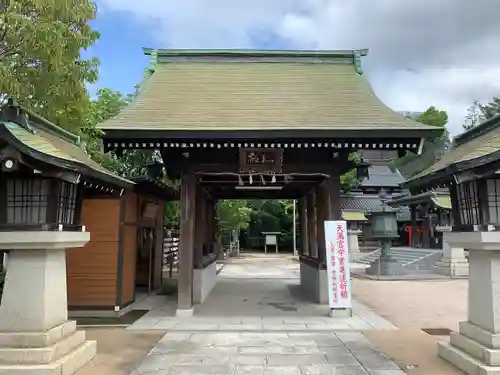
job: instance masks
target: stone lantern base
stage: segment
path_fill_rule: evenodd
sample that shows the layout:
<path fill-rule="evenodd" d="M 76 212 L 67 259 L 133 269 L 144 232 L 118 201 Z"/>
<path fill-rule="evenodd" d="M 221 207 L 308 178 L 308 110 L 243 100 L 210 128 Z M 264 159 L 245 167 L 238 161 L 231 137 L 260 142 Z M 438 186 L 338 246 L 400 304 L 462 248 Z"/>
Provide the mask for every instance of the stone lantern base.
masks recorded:
<path fill-rule="evenodd" d="M 0 232 L 0 249 L 9 250 L 8 267 L 0 309 L 0 375 L 71 375 L 96 355 L 96 341 L 85 341 L 85 331 L 76 331 L 76 322 L 67 320 L 66 260 L 65 255 L 66 248 L 82 247 L 90 240 L 89 232 Z"/>
<path fill-rule="evenodd" d="M 467 374 L 472 375 L 500 374 L 500 301 L 498 297 L 500 293 L 500 232 L 464 232 L 462 233 L 444 233 L 444 240 L 453 248 L 465 247 L 469 249 L 469 281 L 468 304 L 468 320 L 459 323 L 459 332 L 455 332 L 450 335 L 450 343 L 438 343 L 438 352 L 439 356 L 451 363 Z"/>

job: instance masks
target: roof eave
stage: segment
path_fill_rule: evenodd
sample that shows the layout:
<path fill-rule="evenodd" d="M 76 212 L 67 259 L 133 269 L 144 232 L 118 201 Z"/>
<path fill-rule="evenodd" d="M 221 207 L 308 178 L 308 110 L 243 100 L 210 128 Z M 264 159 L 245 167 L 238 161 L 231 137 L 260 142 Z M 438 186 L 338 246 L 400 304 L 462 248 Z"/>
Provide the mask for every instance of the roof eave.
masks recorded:
<path fill-rule="evenodd" d="M 160 56 L 188 56 L 192 57 L 199 56 L 239 56 L 244 57 L 248 56 L 285 57 L 295 57 L 299 56 L 304 57 L 352 57 L 355 55 L 362 57 L 368 56 L 369 49 L 339 50 L 274 50 L 240 49 L 165 49 L 143 48 L 143 53 L 146 55 L 150 55 L 155 51 Z"/>
<path fill-rule="evenodd" d="M 64 170 L 75 171 L 75 170 L 83 175 L 109 184 L 116 187 L 123 188 L 128 188 L 133 187 L 134 183 L 125 179 L 116 178 L 111 175 L 105 174 L 79 163 L 70 162 L 44 153 L 39 152 L 27 146 L 15 137 L 2 125 L 0 128 L 0 133 L 5 140 L 13 147 L 19 150 L 21 153 L 38 161 Z"/>

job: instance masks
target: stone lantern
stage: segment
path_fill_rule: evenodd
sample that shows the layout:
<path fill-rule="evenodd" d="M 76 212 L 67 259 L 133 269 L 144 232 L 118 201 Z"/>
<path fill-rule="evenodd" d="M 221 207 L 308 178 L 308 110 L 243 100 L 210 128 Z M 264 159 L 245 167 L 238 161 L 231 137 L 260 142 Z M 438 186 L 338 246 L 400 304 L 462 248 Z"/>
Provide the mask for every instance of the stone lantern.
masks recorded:
<path fill-rule="evenodd" d="M 0 374 L 72 374 L 96 355 L 96 342 L 86 340 L 84 331 L 76 330 L 76 322 L 68 320 L 67 301 L 66 248 L 82 248 L 90 239 L 90 235 L 80 223 L 84 182 L 89 186 L 104 184 L 108 186 L 127 186 L 133 183 L 115 176 L 92 161 L 86 154 L 78 137 L 35 115 L 10 101 L 0 111 L 0 251 L 8 252 L 7 268 L 0 308 Z"/>
<path fill-rule="evenodd" d="M 397 221 L 397 214 L 398 210 L 390 207 L 386 204 L 387 197 L 383 188 L 379 195 L 382 203 L 379 208 L 371 211 L 369 216 L 372 224 L 372 238 L 380 241 L 381 247 L 380 258 L 374 261 L 366 271 L 369 274 L 390 275 L 401 274 L 401 267 L 398 259 L 391 254 L 391 249 L 392 241 L 398 239 L 399 235 Z"/>
<path fill-rule="evenodd" d="M 500 270 L 500 181 L 496 173 L 486 178 L 476 179 L 453 184 L 450 188 L 454 220 L 452 231 L 443 233 L 443 241 L 447 243 L 452 247 L 460 247 L 469 249 L 469 280 L 468 303 L 468 319 L 459 323 L 459 332 L 451 332 L 449 343 L 439 343 L 438 352 L 441 357 L 455 365 L 468 374 L 495 374 L 500 373 L 500 301 L 500 284 L 499 280 Z"/>

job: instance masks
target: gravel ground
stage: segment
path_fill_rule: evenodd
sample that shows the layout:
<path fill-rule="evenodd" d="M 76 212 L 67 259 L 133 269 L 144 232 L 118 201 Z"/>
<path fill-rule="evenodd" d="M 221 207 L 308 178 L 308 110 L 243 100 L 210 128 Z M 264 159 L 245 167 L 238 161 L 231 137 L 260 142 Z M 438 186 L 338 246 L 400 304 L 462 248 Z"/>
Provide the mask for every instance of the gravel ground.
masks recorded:
<path fill-rule="evenodd" d="M 467 319 L 467 306 L 468 280 L 463 279 L 447 280 L 397 281 L 379 281 L 360 279 L 353 279 L 353 295 L 361 302 L 373 308 L 382 316 L 401 328 L 448 328 L 452 330 L 458 330 L 458 322 Z"/>

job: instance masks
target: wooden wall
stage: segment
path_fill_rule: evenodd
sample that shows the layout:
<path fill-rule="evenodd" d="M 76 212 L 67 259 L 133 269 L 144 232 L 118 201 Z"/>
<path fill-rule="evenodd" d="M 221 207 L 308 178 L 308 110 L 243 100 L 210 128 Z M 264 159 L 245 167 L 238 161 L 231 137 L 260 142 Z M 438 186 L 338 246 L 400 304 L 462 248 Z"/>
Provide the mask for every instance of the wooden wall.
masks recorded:
<path fill-rule="evenodd" d="M 114 306 L 116 297 L 119 231 L 120 205 L 120 198 L 113 199 L 85 199 L 82 208 L 82 223 L 91 234 L 91 240 L 82 248 L 67 249 L 67 273 L 68 295 L 68 307 L 85 308 Z"/>
<path fill-rule="evenodd" d="M 128 305 L 134 300 L 135 280 L 135 274 L 137 255 L 137 224 L 139 212 L 138 197 L 136 193 L 129 193 L 124 196 L 125 202 L 125 218 L 123 232 L 123 266 L 121 286 L 121 307 Z"/>
<path fill-rule="evenodd" d="M 117 303 L 123 308 L 134 301 L 136 280 L 136 270 L 138 243 L 138 229 L 141 225 L 155 228 L 160 237 L 155 244 L 153 272 L 154 276 L 153 288 L 161 287 L 161 278 L 163 243 L 163 201 L 152 197 L 139 196 L 134 193 L 130 192 L 119 198 L 90 198 L 84 199 L 82 210 L 82 223 L 91 234 L 91 238 L 88 244 L 83 248 L 68 249 L 67 258 L 68 306 L 72 309 L 113 309 Z M 141 220 L 141 206 L 146 201 L 152 201 L 159 205 L 158 216 L 155 220 Z"/>

